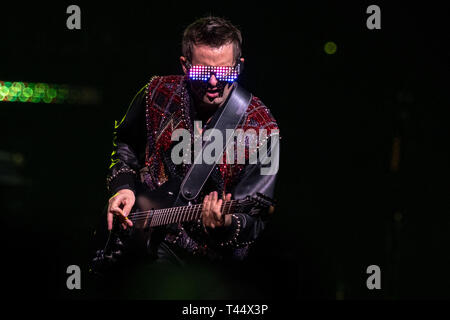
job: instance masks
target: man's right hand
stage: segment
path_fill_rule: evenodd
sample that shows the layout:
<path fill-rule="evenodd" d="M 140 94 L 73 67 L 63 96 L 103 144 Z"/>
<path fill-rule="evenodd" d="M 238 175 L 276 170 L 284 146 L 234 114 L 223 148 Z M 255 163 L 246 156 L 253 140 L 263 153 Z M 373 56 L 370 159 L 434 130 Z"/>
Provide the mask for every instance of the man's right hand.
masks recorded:
<path fill-rule="evenodd" d="M 108 209 L 107 214 L 107 218 L 108 230 L 112 229 L 114 215 L 120 217 L 123 222 L 124 229 L 127 225 L 131 227 L 133 224 L 127 217 L 131 211 L 132 208 L 135 202 L 135 196 L 133 191 L 129 189 L 121 189 L 114 195 L 109 199 Z"/>

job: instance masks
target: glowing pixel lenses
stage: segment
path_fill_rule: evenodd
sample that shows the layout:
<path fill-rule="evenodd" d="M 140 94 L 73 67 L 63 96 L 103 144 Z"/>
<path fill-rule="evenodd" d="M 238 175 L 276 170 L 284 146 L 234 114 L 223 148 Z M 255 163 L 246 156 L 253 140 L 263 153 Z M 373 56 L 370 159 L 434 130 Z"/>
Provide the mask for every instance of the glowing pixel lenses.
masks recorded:
<path fill-rule="evenodd" d="M 208 81 L 213 73 L 217 79 L 217 80 L 221 81 L 232 82 L 236 80 L 238 76 L 238 72 L 235 67 L 225 66 L 221 66 L 217 67 L 211 66 L 195 65 L 190 67 L 189 72 L 189 76 L 191 80 Z"/>

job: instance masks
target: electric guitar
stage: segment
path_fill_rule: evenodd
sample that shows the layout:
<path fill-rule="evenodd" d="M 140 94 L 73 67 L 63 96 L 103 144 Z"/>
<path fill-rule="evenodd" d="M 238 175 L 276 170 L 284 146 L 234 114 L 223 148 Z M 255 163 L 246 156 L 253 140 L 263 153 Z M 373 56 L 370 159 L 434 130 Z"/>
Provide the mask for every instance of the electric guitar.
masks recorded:
<path fill-rule="evenodd" d="M 112 230 L 107 230 L 106 216 L 104 214 L 94 234 L 94 251 L 89 270 L 94 273 L 101 274 L 122 261 L 127 260 L 124 256 L 136 258 L 151 254 L 154 247 L 149 244 L 162 240 L 165 234 L 164 226 L 185 222 L 195 221 L 201 218 L 203 204 L 189 204 L 172 207 L 178 194 L 180 183 L 176 181 L 172 183 L 168 181 L 156 190 L 136 198 L 136 203 L 127 218 L 132 221 L 133 227 L 122 228 L 123 220 L 115 216 Z M 264 216 L 272 213 L 275 203 L 272 199 L 262 194 L 258 193 L 239 200 L 222 201 L 221 214 L 244 213 L 254 216 L 259 215 Z"/>

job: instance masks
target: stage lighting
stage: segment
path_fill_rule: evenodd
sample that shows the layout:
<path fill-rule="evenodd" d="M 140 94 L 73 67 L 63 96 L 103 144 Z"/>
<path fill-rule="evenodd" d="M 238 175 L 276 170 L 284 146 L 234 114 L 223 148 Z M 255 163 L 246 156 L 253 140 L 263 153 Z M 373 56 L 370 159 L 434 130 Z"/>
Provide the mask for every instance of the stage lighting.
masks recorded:
<path fill-rule="evenodd" d="M 337 50 L 337 46 L 335 42 L 330 41 L 325 43 L 324 48 L 325 53 L 329 54 L 330 55 L 335 54 Z"/>

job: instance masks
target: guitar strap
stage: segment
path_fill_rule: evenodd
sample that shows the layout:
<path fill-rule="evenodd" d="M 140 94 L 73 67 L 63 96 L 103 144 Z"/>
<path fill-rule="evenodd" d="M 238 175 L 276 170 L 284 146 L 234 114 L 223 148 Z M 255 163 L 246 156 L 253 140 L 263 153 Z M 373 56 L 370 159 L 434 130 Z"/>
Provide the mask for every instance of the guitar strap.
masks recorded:
<path fill-rule="evenodd" d="M 224 151 L 229 143 L 234 139 L 233 135 L 229 135 L 229 141 L 226 141 L 226 130 L 231 129 L 236 130 L 248 107 L 252 98 L 251 94 L 235 82 L 234 87 L 227 100 L 220 115 L 218 117 L 213 128 L 221 132 L 223 139 L 223 151 L 214 155 L 214 161 L 210 164 L 205 163 L 203 159 L 203 151 L 212 143 L 211 138 L 211 130 L 209 135 L 205 137 L 206 142 L 204 144 L 201 153 L 197 154 L 194 162 L 187 173 L 182 182 L 178 196 L 174 206 L 193 200 L 198 196 L 204 185 L 218 161 L 222 156 Z"/>

